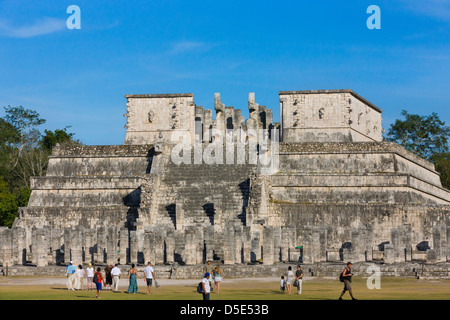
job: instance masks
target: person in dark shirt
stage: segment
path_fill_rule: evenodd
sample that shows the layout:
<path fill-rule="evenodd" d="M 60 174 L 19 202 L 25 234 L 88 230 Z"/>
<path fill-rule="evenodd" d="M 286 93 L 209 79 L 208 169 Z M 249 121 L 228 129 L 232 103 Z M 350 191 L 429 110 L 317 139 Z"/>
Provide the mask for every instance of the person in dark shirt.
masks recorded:
<path fill-rule="evenodd" d="M 351 262 L 347 262 L 347 267 L 343 270 L 342 274 L 344 285 L 343 291 L 342 292 L 339 298 L 339 300 L 342 300 L 342 296 L 348 291 L 352 299 L 352 300 L 356 300 L 353 295 L 352 293 L 351 280 L 353 275 L 352 273 L 351 266 Z"/>
<path fill-rule="evenodd" d="M 295 275 L 296 276 L 297 284 L 298 284 L 297 287 L 298 294 L 301 294 L 302 292 L 302 286 L 303 276 L 303 272 L 300 265 L 298 265 L 297 268 Z"/>

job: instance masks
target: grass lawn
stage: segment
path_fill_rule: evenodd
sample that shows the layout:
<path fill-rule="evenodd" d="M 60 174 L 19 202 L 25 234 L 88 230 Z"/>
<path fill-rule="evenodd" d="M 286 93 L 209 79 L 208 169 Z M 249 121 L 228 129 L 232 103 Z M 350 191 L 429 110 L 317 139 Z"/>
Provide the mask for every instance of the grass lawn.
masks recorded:
<path fill-rule="evenodd" d="M 220 293 L 212 292 L 210 300 L 337 300 L 343 286 L 337 279 L 320 278 L 309 278 L 303 282 L 303 291 L 301 295 L 296 294 L 296 288 L 293 288 L 292 294 L 281 294 L 279 287 L 279 281 L 275 279 L 227 279 L 222 283 Z M 354 296 L 359 300 L 450 300 L 450 280 L 419 280 L 412 278 L 398 278 L 386 277 L 381 279 L 381 289 L 368 289 L 366 285 L 366 278 L 354 277 L 352 284 Z M 56 284 L 33 284 L 33 277 L 25 278 L 20 276 L 21 284 L 14 283 L 15 277 L 8 277 L 8 279 L 0 279 L 0 300 L 96 300 L 96 291 L 87 290 L 73 291 L 68 291 L 62 279 Z M 146 290 L 143 281 L 138 282 L 139 294 L 126 294 L 126 280 L 122 278 L 120 292 L 102 291 L 101 296 L 103 300 L 202 300 L 202 295 L 196 292 L 196 284 L 200 281 L 172 280 L 161 280 L 160 288 L 152 288 L 152 295 L 145 294 Z M 343 299 L 350 299 L 347 292 Z"/>

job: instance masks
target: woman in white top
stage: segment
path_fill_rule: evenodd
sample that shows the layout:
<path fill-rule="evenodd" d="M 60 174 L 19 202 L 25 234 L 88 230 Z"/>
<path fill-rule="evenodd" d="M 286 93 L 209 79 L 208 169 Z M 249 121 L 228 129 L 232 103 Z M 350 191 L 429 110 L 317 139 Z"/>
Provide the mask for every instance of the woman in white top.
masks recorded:
<path fill-rule="evenodd" d="M 290 294 L 291 294 L 292 283 L 293 283 L 295 276 L 293 272 L 292 273 L 292 268 L 290 265 L 286 274 L 286 287 L 289 295 Z"/>
<path fill-rule="evenodd" d="M 79 265 L 78 268 L 75 273 L 76 273 L 76 277 L 75 288 L 77 290 L 83 290 L 83 280 L 85 275 L 85 271 L 82 266 L 83 265 Z"/>
<path fill-rule="evenodd" d="M 94 276 L 94 268 L 93 268 L 91 263 L 89 263 L 89 265 L 87 269 L 86 268 L 86 273 L 88 288 L 88 290 L 91 290 L 91 288 L 94 288 L 93 278 Z"/>

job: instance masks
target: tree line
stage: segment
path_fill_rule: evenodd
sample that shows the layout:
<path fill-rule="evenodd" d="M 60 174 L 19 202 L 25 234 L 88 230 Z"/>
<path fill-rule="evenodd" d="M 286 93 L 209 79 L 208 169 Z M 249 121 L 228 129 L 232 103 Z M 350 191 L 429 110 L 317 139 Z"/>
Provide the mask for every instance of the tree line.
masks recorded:
<path fill-rule="evenodd" d="M 31 176 L 44 176 L 48 165 L 48 158 L 56 144 L 82 144 L 74 138 L 75 134 L 67 131 L 70 126 L 52 131 L 46 129 L 42 134 L 38 128 L 47 121 L 35 111 L 20 106 L 16 107 L 4 107 L 5 115 L 0 121 L 0 226 L 11 227 L 18 213 L 18 208 L 27 206 L 31 191 L 29 185 Z M 441 181 L 444 188 L 450 189 L 450 153 L 448 143 L 450 135 L 450 127 L 446 126 L 436 113 L 426 116 L 411 114 L 404 110 L 401 113 L 404 119 L 397 119 L 390 127 L 388 131 L 384 136 L 385 140 L 400 144 L 408 150 L 433 163 L 441 176 Z"/>
<path fill-rule="evenodd" d="M 14 221 L 17 216 L 19 207 L 23 207 L 27 206 L 31 191 L 29 186 L 31 176 L 41 176 L 45 175 L 48 164 L 48 158 L 56 144 L 80 144 L 82 143 L 74 138 L 74 133 L 68 132 L 69 126 L 62 129 L 40 131 L 38 128 L 46 122 L 36 111 L 25 108 L 21 106 L 13 107 L 9 106 L 4 108 L 5 112 L 5 116 L 0 119 L 0 226 L 4 226 L 11 227 Z"/>

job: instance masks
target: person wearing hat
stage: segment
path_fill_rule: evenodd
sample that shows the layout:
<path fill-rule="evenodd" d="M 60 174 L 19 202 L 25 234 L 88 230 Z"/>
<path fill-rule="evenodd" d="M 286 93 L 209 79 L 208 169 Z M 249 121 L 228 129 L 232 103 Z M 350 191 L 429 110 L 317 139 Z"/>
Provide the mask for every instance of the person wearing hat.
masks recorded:
<path fill-rule="evenodd" d="M 72 261 L 70 261 L 69 264 L 66 269 L 67 283 L 68 290 L 74 290 L 74 284 L 76 280 L 76 273 L 75 275 L 76 270 L 75 266 L 74 266 Z"/>
<path fill-rule="evenodd" d="M 213 290 L 212 285 L 212 280 L 214 269 L 214 267 L 212 265 L 210 260 L 208 260 L 206 265 L 204 266 L 203 271 L 204 275 L 205 273 L 209 273 L 210 275 L 209 282 L 211 290 Z"/>
<path fill-rule="evenodd" d="M 113 268 L 112 267 L 111 274 L 113 278 L 113 291 L 118 291 L 119 280 L 121 277 L 121 271 L 119 267 L 118 269 L 118 265 L 117 262 Z"/>
<path fill-rule="evenodd" d="M 207 272 L 202 280 L 202 285 L 203 293 L 202 291 L 203 299 L 204 300 L 210 300 L 210 281 L 209 283 L 210 273 Z"/>
<path fill-rule="evenodd" d="M 94 285 L 93 281 L 94 273 L 94 269 L 91 263 L 90 262 L 88 268 L 86 268 L 86 275 L 87 279 L 88 289 L 89 290 L 93 289 Z"/>

